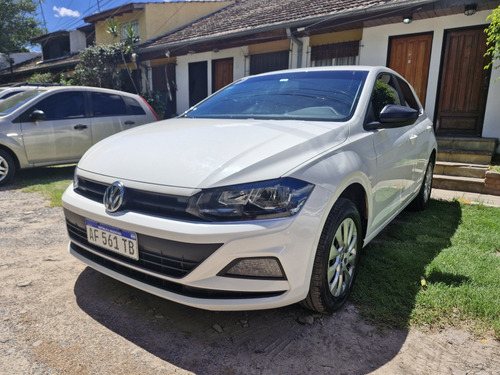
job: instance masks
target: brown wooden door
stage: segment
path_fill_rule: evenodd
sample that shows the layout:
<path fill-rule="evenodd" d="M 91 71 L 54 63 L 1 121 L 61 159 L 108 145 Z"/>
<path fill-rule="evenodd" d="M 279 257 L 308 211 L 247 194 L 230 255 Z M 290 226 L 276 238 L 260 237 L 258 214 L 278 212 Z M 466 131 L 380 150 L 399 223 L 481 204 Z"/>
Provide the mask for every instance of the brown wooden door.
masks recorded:
<path fill-rule="evenodd" d="M 396 37 L 390 39 L 390 48 L 389 67 L 403 76 L 414 88 L 422 104 L 425 105 L 432 43 L 432 33 Z"/>
<path fill-rule="evenodd" d="M 229 84 L 233 82 L 233 61 L 232 57 L 227 59 L 214 60 L 212 63 L 212 92 L 215 92 Z"/>
<path fill-rule="evenodd" d="M 481 136 L 488 88 L 489 84 L 490 71 L 484 70 L 487 61 L 484 55 L 486 48 L 486 36 L 484 32 L 485 26 L 467 29 L 446 31 L 440 82 L 436 117 L 436 132 L 441 135 L 452 135 Z"/>

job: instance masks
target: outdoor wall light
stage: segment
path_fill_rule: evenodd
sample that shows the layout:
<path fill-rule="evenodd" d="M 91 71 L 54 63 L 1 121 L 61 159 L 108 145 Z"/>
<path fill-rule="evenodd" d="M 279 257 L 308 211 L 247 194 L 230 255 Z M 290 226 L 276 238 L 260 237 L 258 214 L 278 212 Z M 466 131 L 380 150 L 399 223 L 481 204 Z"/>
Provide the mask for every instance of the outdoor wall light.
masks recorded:
<path fill-rule="evenodd" d="M 405 24 L 409 24 L 411 23 L 413 19 L 412 16 L 406 16 L 408 17 L 404 17 L 402 22 Z"/>
<path fill-rule="evenodd" d="M 465 5 L 465 8 L 464 13 L 466 16 L 470 16 L 475 14 L 477 10 L 477 4 L 467 4 L 469 5 Z"/>

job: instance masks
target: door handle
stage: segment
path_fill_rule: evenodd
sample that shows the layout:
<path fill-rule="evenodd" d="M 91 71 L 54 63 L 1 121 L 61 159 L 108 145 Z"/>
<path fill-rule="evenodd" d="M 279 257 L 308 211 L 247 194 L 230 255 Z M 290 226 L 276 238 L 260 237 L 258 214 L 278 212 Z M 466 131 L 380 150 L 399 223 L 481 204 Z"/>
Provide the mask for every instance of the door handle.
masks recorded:
<path fill-rule="evenodd" d="M 74 128 L 76 130 L 82 130 L 87 129 L 87 125 L 79 124 L 77 125 L 75 125 Z"/>
<path fill-rule="evenodd" d="M 123 124 L 128 125 L 134 125 L 135 123 L 135 122 L 128 120 L 130 121 L 127 121 Z"/>
<path fill-rule="evenodd" d="M 414 144 L 416 139 L 418 138 L 418 135 L 414 134 L 412 134 L 409 138 L 410 143 Z"/>

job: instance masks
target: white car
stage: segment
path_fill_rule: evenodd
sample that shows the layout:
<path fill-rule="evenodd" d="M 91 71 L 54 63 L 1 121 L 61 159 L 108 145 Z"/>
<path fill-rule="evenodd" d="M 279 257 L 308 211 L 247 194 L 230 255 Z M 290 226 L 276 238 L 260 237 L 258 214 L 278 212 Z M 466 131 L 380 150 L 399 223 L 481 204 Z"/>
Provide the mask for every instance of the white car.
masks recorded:
<path fill-rule="evenodd" d="M 244 310 L 273 308 L 299 302 L 311 309 L 325 313 L 334 311 L 344 304 L 353 286 L 362 247 L 368 243 L 410 203 L 417 209 L 425 208 L 429 200 L 437 147 L 432 125 L 412 89 L 402 77 L 387 68 L 358 66 L 302 69 L 276 72 L 241 79 L 203 101 L 177 118 L 141 127 L 109 137 L 91 148 L 78 163 L 73 184 L 64 193 L 63 204 L 70 241 L 69 252 L 96 270 L 143 290 L 176 302 L 209 310 Z"/>

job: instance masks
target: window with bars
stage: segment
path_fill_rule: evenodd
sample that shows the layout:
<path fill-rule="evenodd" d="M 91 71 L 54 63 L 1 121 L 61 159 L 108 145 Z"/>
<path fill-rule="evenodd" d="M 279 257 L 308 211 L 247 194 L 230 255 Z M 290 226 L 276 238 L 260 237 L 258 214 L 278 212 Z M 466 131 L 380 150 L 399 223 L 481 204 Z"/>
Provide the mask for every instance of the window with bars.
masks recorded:
<path fill-rule="evenodd" d="M 312 66 L 353 65 L 358 65 L 359 45 L 359 41 L 336 43 L 318 46 L 313 46 L 311 50 L 311 60 Z"/>

